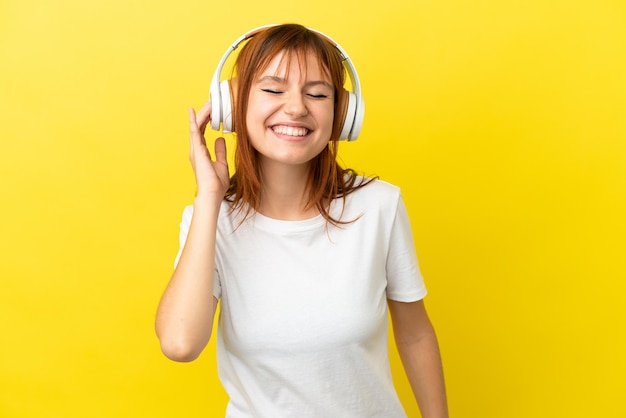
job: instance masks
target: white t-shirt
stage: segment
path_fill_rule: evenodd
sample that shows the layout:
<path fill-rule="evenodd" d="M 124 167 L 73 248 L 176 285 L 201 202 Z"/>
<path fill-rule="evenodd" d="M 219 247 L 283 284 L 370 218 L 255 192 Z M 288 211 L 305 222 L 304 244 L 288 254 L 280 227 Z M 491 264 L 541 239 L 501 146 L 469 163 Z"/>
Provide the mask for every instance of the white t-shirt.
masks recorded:
<path fill-rule="evenodd" d="M 395 391 L 390 372 L 387 347 L 388 342 L 387 299 L 410 302 L 422 299 L 426 291 L 418 265 L 408 216 L 398 188 L 382 181 L 377 180 L 347 196 L 342 220 L 356 221 L 336 227 L 328 224 L 321 215 L 304 221 L 282 221 L 255 214 L 239 225 L 235 215 L 229 215 L 228 202 L 223 203 L 218 221 L 214 294 L 221 302 L 217 339 L 218 368 L 221 381 L 230 398 L 225 417 L 314 418 L 387 418 L 406 417 Z M 186 239 L 193 211 L 190 205 L 185 209 L 181 224 L 179 257 Z M 341 213 L 342 199 L 336 199 L 331 206 L 331 213 L 336 217 Z"/>

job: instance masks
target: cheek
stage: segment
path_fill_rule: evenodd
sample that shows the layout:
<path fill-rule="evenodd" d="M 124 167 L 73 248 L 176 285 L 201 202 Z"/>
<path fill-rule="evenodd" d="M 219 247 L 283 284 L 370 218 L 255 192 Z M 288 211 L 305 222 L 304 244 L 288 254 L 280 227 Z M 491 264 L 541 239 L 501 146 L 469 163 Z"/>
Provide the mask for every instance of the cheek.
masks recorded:
<path fill-rule="evenodd" d="M 255 99 L 251 98 L 248 103 L 248 107 L 246 111 L 246 126 L 249 136 L 251 136 L 263 129 L 266 117 L 265 109 L 262 103 Z"/>

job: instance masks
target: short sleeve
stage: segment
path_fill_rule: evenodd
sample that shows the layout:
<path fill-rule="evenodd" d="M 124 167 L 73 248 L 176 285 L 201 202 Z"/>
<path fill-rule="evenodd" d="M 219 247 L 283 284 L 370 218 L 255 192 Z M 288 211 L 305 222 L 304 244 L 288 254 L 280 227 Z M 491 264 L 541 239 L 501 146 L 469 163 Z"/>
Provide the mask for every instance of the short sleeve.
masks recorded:
<path fill-rule="evenodd" d="M 419 266 L 415 249 L 414 241 L 410 223 L 405 205 L 400 195 L 390 234 L 389 249 L 386 262 L 387 278 L 387 298 L 401 302 L 413 302 L 423 299 L 427 293 L 423 278 Z"/>
<path fill-rule="evenodd" d="M 176 268 L 181 257 L 184 246 L 186 242 L 193 214 L 193 206 L 190 205 L 185 207 L 183 211 L 182 218 L 180 223 L 179 240 L 179 249 L 174 262 L 174 268 Z M 221 286 L 219 276 L 219 272 L 216 270 L 214 278 L 213 290 L 213 294 L 218 300 L 221 295 Z"/>

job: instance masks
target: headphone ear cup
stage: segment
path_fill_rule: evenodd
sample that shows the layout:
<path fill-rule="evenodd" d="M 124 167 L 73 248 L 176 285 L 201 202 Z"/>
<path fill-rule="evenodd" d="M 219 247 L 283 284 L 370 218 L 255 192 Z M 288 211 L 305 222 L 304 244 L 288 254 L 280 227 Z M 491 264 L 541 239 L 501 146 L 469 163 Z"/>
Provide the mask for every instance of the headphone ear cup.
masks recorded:
<path fill-rule="evenodd" d="M 361 131 L 364 119 L 364 102 L 362 96 L 360 96 L 360 100 L 358 100 L 355 94 L 351 93 L 354 97 L 354 101 L 356 105 L 356 111 L 355 109 L 354 119 L 352 123 L 352 127 L 348 139 L 349 141 L 353 141 L 357 139 Z"/>
<path fill-rule="evenodd" d="M 341 132 L 339 136 L 339 140 L 344 140 L 346 139 L 351 140 L 356 139 L 356 136 L 353 137 L 352 133 L 357 109 L 357 100 L 355 94 L 344 90 L 343 94 L 338 107 L 339 109 L 343 108 L 344 117 L 343 124 Z M 345 102 L 342 105 L 341 101 Z"/>
<path fill-rule="evenodd" d="M 232 111 L 233 109 L 231 97 L 231 88 L 230 84 L 228 80 L 225 80 L 220 83 L 221 103 L 221 111 L 223 126 L 223 132 L 228 133 L 233 132 L 233 126 Z"/>
<path fill-rule="evenodd" d="M 210 95 L 209 100 L 210 98 L 212 108 L 211 111 L 210 123 L 211 129 L 216 130 L 220 130 L 220 124 L 222 121 L 222 103 L 219 84 L 215 83 L 211 83 Z"/>
<path fill-rule="evenodd" d="M 349 97 L 348 99 L 349 92 L 344 89 L 338 92 L 338 96 L 335 115 L 334 114 L 333 133 L 337 132 L 337 139 L 340 140 L 345 139 L 341 137 L 344 133 L 344 130 L 346 113 L 348 105 Z"/>

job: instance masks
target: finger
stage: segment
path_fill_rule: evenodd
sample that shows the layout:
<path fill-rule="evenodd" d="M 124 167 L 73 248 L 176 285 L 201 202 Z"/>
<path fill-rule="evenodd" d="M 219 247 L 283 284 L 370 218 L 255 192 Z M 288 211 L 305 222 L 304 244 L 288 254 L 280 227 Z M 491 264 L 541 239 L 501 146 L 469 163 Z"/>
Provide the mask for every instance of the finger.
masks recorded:
<path fill-rule="evenodd" d="M 190 107 L 189 110 L 188 108 L 189 114 L 190 130 L 193 131 L 198 129 L 197 117 L 194 109 Z"/>
<path fill-rule="evenodd" d="M 218 162 L 223 163 L 227 165 L 227 154 L 225 140 L 223 137 L 220 137 L 216 139 L 214 148 L 215 150 L 215 156 L 216 162 Z"/>
<path fill-rule="evenodd" d="M 203 135 L 198 126 L 197 120 L 197 116 L 193 108 L 189 108 L 189 113 L 190 135 L 190 145 L 192 149 L 197 142 L 203 145 L 206 145 L 205 139 Z"/>
<path fill-rule="evenodd" d="M 211 119 L 212 106 L 209 100 L 198 112 L 196 116 L 196 121 L 201 132 L 204 133 L 206 129 L 207 124 Z"/>

